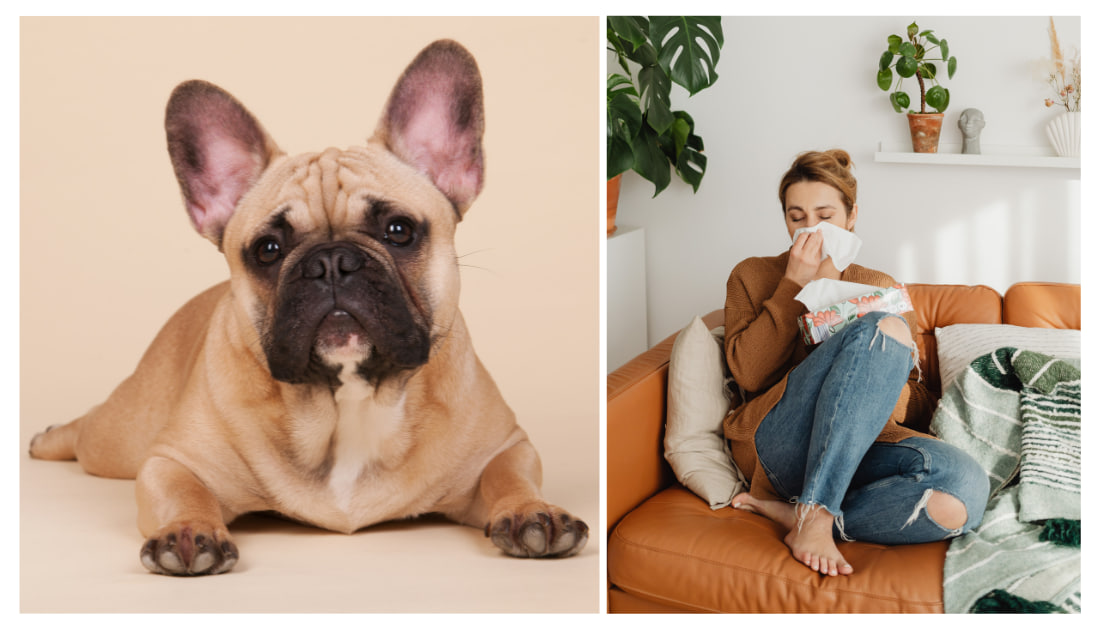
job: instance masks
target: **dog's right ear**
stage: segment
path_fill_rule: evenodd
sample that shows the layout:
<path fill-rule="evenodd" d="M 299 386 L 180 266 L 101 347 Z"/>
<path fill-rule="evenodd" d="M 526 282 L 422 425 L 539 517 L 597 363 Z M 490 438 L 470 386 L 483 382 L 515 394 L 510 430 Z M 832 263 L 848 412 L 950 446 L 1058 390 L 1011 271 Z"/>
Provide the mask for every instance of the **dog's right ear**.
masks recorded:
<path fill-rule="evenodd" d="M 220 251 L 225 227 L 242 197 L 257 181 L 270 162 L 280 151 L 256 119 L 230 94 L 210 83 L 195 80 L 182 83 L 174 90 L 167 105 L 165 124 L 169 153 L 192 224 L 199 233 L 216 244 Z"/>

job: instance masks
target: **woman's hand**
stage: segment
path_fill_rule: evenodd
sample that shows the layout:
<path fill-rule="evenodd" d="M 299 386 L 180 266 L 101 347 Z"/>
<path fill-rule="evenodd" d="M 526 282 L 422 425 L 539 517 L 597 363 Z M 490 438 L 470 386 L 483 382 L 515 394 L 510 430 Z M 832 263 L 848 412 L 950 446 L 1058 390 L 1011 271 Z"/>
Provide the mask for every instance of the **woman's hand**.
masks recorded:
<path fill-rule="evenodd" d="M 806 232 L 799 235 L 795 240 L 790 250 L 785 276 L 799 285 L 804 286 L 816 276 L 821 263 L 821 251 L 824 241 L 824 237 L 820 230 L 813 232 Z"/>
<path fill-rule="evenodd" d="M 791 247 L 785 276 L 803 287 L 813 280 L 821 278 L 840 279 L 840 273 L 834 265 L 831 257 L 821 258 L 824 236 L 821 230 L 800 234 Z"/>

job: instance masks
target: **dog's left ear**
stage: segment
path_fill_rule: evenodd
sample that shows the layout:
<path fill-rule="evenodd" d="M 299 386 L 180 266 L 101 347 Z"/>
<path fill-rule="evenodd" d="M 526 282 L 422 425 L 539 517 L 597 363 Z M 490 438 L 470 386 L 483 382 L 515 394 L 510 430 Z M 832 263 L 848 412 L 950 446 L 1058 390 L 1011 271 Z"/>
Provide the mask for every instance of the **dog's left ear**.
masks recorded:
<path fill-rule="evenodd" d="M 395 155 L 429 177 L 451 202 L 461 218 L 480 192 L 484 175 L 484 158 L 482 144 L 484 129 L 484 109 L 481 77 L 473 56 L 456 41 L 440 40 L 429 45 L 412 61 L 393 89 L 373 138 L 382 143 Z"/>

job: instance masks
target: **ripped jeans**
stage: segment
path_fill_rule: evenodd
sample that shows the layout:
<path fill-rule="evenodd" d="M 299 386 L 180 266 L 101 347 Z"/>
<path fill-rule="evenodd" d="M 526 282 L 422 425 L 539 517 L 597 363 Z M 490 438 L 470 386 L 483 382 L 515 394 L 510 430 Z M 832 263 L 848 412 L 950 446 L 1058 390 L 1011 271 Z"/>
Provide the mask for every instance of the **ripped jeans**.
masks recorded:
<path fill-rule="evenodd" d="M 896 316 L 872 311 L 828 339 L 790 373 L 784 395 L 764 419 L 754 435 L 758 457 L 776 493 L 802 506 L 820 505 L 834 516 L 834 535 L 842 539 L 888 544 L 905 544 L 941 540 L 976 528 L 982 517 L 989 491 L 987 475 L 971 457 L 957 448 L 930 437 L 911 437 L 896 443 L 875 443 L 895 406 L 915 360 L 912 347 L 878 330 L 879 320 Z M 956 531 L 941 526 L 927 515 L 926 505 L 933 491 L 947 493 L 962 501 L 966 508 L 967 523 Z"/>

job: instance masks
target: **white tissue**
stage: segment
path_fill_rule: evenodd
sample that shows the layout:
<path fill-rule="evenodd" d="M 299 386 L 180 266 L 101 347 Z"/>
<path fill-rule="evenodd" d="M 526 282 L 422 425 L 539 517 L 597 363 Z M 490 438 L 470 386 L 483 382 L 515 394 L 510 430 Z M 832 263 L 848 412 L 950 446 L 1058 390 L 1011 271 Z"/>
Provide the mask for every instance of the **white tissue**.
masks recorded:
<path fill-rule="evenodd" d="M 824 278 L 809 282 L 794 298 L 804 304 L 811 313 L 845 301 L 851 298 L 882 289 L 881 287 Z"/>
<path fill-rule="evenodd" d="M 842 271 L 853 262 L 862 244 L 861 239 L 853 233 L 832 223 L 820 222 L 816 226 L 796 229 L 792 237 L 792 244 L 803 233 L 821 230 L 824 237 L 822 252 L 822 261 L 826 257 L 831 257 L 834 265 L 838 271 Z"/>

